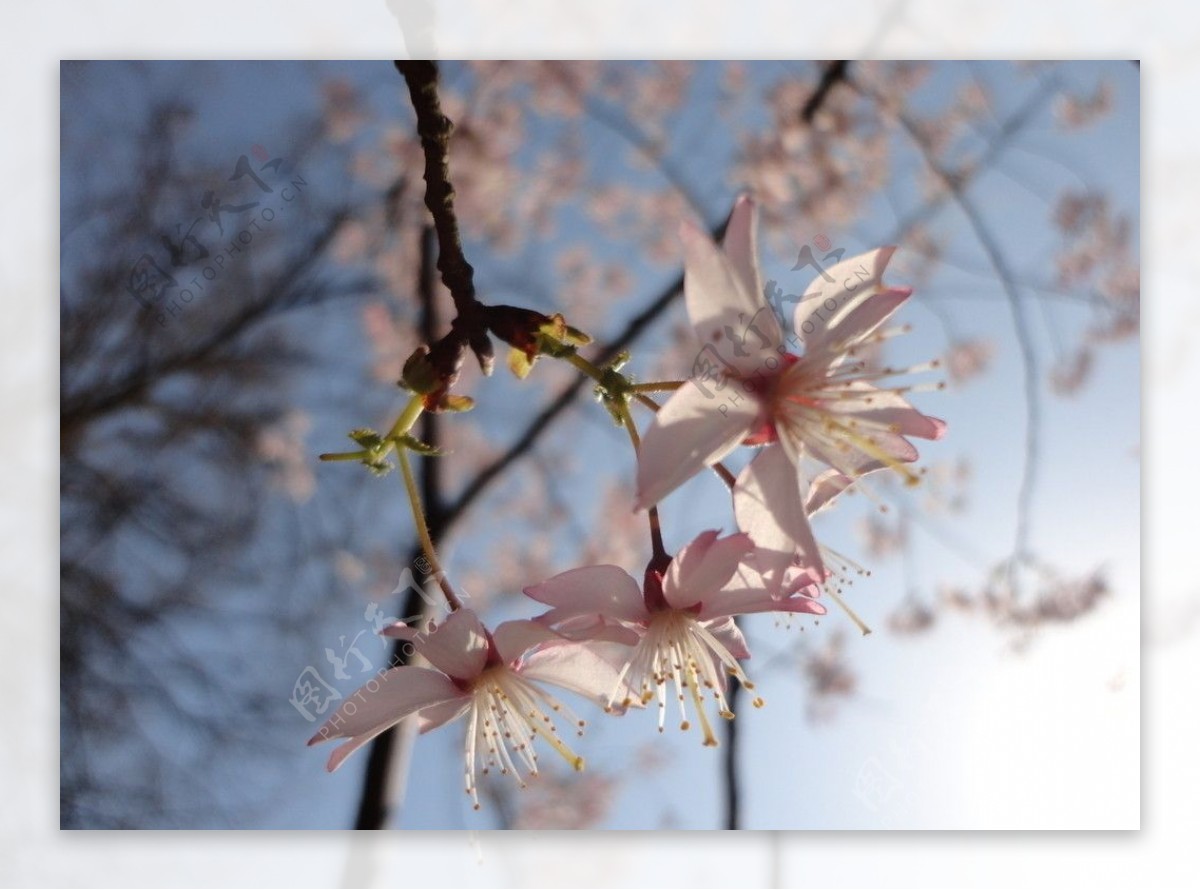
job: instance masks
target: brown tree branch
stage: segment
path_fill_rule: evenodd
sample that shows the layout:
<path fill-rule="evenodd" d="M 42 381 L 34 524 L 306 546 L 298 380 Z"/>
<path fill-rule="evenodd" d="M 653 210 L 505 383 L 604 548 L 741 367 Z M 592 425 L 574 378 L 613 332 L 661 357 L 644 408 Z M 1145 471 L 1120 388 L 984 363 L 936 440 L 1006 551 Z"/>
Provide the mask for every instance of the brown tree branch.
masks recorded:
<path fill-rule="evenodd" d="M 832 89 L 840 82 L 847 81 L 850 62 L 845 60 L 832 61 L 825 70 L 815 90 L 802 109 L 801 117 L 805 124 L 811 124 L 816 114 L 825 103 Z"/>
<path fill-rule="evenodd" d="M 474 270 L 464 256 L 454 204 L 455 191 L 449 177 L 449 143 L 454 125 L 442 111 L 437 90 L 438 73 L 436 63 L 429 61 L 397 61 L 395 65 L 406 82 L 417 119 L 417 131 L 421 141 L 425 162 L 424 179 L 426 184 L 425 203 L 433 219 L 438 241 L 437 268 L 454 301 L 456 313 L 450 333 L 431 348 L 435 366 L 448 370 L 454 359 L 460 357 L 463 347 L 469 345 L 485 374 L 492 370 L 493 354 L 487 331 L 485 309 L 477 299 L 473 280 Z"/>

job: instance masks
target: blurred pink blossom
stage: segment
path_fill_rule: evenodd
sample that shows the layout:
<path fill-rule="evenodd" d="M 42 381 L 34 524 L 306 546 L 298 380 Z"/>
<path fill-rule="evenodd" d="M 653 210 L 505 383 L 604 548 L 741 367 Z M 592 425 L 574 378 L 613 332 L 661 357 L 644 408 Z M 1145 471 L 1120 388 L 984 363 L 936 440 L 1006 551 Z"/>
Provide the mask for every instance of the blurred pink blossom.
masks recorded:
<path fill-rule="evenodd" d="M 978 338 L 960 340 L 952 343 L 945 356 L 945 365 L 949 376 L 955 383 L 962 384 L 983 373 L 987 368 L 994 356 L 996 348 L 992 341 Z"/>
<path fill-rule="evenodd" d="M 291 410 L 277 423 L 260 431 L 256 440 L 256 450 L 259 457 L 269 468 L 273 485 L 285 492 L 290 499 L 297 503 L 304 503 L 314 494 L 316 487 L 313 459 L 304 442 L 312 424 L 311 418 L 303 411 Z"/>

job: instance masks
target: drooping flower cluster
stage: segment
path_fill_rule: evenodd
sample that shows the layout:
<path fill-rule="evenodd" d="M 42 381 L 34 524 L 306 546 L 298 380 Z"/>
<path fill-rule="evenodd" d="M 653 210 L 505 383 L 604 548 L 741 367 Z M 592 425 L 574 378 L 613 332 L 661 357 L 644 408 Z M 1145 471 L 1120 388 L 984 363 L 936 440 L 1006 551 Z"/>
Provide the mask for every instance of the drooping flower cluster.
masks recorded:
<path fill-rule="evenodd" d="M 819 597 L 831 574 L 809 521 L 868 473 L 890 468 L 915 483 L 909 464 L 918 456 L 908 437 L 938 439 L 946 425 L 917 411 L 905 398 L 914 387 L 890 383 L 891 378 L 921 369 L 879 367 L 873 347 L 901 330 L 884 327 L 912 291 L 882 282 L 894 248 L 882 248 L 829 266 L 796 302 L 793 335 L 786 338 L 761 281 L 756 254 L 756 211 L 745 196 L 736 203 L 721 247 L 689 223 L 683 226 L 686 306 L 701 347 L 690 378 L 675 389 L 640 439 L 630 411 L 635 389 L 616 367 L 597 369 L 577 354 L 576 346 L 543 327 L 530 337 L 529 367 L 540 353 L 566 359 L 592 376 L 612 415 L 627 428 L 638 453 L 636 509 L 649 511 L 652 551 L 640 584 L 620 565 L 579 567 L 525 588 L 526 595 L 549 609 L 533 620 L 507 621 L 490 631 L 447 590 L 451 613 L 441 624 L 423 629 L 399 622 L 383 632 L 409 645 L 431 668 L 403 664 L 379 675 L 346 701 L 310 740 L 346 739 L 329 758 L 330 771 L 381 732 L 412 716 L 423 733 L 466 717 L 465 788 L 478 808 L 477 772 L 495 769 L 518 778 L 536 773 L 538 738 L 578 770 L 584 763 L 559 734 L 562 721 L 581 734 L 583 725 L 541 683 L 581 694 L 610 714 L 657 703 L 659 732 L 664 731 L 668 709 L 677 705 L 683 731 L 697 720 L 704 745 L 718 745 L 711 712 L 731 720 L 730 677 L 750 691 L 755 688 L 740 663 L 751 654 L 736 618 L 757 613 L 824 615 Z M 718 463 L 741 445 L 760 449 L 735 480 L 729 473 L 737 534 L 703 531 L 672 557 L 663 546 L 655 504 L 696 474 Z M 849 674 L 823 672 L 823 688 L 846 689 Z"/>

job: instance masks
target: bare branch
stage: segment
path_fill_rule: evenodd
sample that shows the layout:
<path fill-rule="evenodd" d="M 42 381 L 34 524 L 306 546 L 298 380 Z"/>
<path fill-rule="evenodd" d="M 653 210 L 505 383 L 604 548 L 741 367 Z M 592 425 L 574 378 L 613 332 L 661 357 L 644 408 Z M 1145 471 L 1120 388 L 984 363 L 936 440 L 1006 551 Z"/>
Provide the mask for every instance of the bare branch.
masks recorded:
<path fill-rule="evenodd" d="M 848 71 L 850 62 L 845 60 L 832 61 L 825 70 L 814 92 L 805 104 L 801 112 L 801 118 L 807 124 L 811 124 L 816 115 L 827 99 L 832 89 L 840 82 L 848 81 Z"/>
<path fill-rule="evenodd" d="M 394 65 L 405 79 L 417 118 L 417 132 L 420 137 L 425 159 L 425 203 L 433 218 L 438 240 L 437 268 L 454 301 L 457 315 L 446 341 L 447 349 L 469 344 L 485 373 L 490 373 L 493 357 L 481 306 L 475 294 L 474 271 L 464 255 L 454 205 L 455 192 L 449 178 L 449 142 L 454 125 L 442 111 L 437 90 L 438 67 L 431 61 L 397 61 Z"/>

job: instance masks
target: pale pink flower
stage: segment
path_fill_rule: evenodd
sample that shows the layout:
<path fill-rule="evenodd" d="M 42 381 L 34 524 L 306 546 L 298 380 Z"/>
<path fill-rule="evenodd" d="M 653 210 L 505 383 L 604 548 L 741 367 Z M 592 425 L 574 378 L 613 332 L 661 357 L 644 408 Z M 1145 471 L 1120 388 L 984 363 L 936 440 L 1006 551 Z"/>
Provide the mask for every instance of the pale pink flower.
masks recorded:
<path fill-rule="evenodd" d="M 881 248 L 825 268 L 794 308 L 795 334 L 786 338 L 765 297 L 756 257 L 756 217 L 754 201 L 743 195 L 734 206 L 722 248 L 690 222 L 680 228 L 685 250 L 685 298 L 690 319 L 701 344 L 691 379 L 664 404 L 644 437 L 639 454 L 637 507 L 650 507 L 703 468 L 715 464 L 741 444 L 766 446 L 739 477 L 735 497 L 739 525 L 761 548 L 784 539 L 795 541 L 817 571 L 822 570 L 805 514 L 810 478 L 800 462 L 808 457 L 852 479 L 885 466 L 899 471 L 911 484 L 917 477 L 903 466 L 919 456 L 906 436 L 935 439 L 944 435 L 945 423 L 918 412 L 903 396 L 915 387 L 876 385 L 890 376 L 922 370 L 870 366 L 859 353 L 903 329 L 883 330 L 882 326 L 911 295 L 911 289 L 884 286 L 882 279 L 895 248 Z M 789 351 L 789 346 L 803 347 L 803 355 Z"/>
<path fill-rule="evenodd" d="M 835 714 L 835 699 L 851 697 L 857 687 L 857 678 L 850 666 L 846 651 L 845 635 L 839 631 L 829 636 L 821 647 L 806 654 L 801 663 L 802 672 L 807 680 L 809 695 L 808 711 L 810 719 L 817 721 L 830 718 Z"/>
<path fill-rule="evenodd" d="M 895 633 L 901 635 L 914 635 L 930 629 L 935 623 L 937 619 L 937 614 L 928 604 L 911 597 L 900 604 L 897 608 L 888 618 L 888 627 Z"/>
<path fill-rule="evenodd" d="M 860 521 L 859 528 L 864 539 L 867 552 L 875 559 L 883 559 L 904 549 L 908 544 L 907 525 L 903 520 L 899 522 L 888 522 L 875 515 L 869 515 Z"/>
<path fill-rule="evenodd" d="M 355 86 L 349 80 L 335 79 L 322 84 L 323 112 L 327 135 L 334 142 L 346 142 L 353 138 L 367 121 L 367 111 Z"/>
<path fill-rule="evenodd" d="M 1114 91 L 1111 83 L 1105 81 L 1098 84 L 1090 95 L 1073 95 L 1066 93 L 1060 95 L 1055 110 L 1056 119 L 1060 125 L 1068 129 L 1078 129 L 1089 125 L 1109 114 L 1114 106 Z"/>
<path fill-rule="evenodd" d="M 517 830 L 577 830 L 594 829 L 607 817 L 618 793 L 625 771 L 620 774 L 607 775 L 590 772 L 582 776 L 572 773 L 559 775 L 545 774 L 529 784 L 529 793 L 521 795 L 522 800 L 514 801 L 515 815 L 511 827 Z"/>
<path fill-rule="evenodd" d="M 459 609 L 428 633 L 400 622 L 383 632 L 406 642 L 434 667 L 396 666 L 369 681 L 346 701 L 309 741 L 309 745 L 335 738 L 349 739 L 332 752 L 326 769 L 335 771 L 349 755 L 409 715 L 417 715 L 422 734 L 466 715 L 468 720 L 465 756 L 465 788 L 478 810 L 476 771 L 480 763 L 485 775 L 494 767 L 521 780 L 521 769 L 536 775 L 538 758 L 532 747 L 539 736 L 578 771 L 585 762 L 561 740 L 552 715 L 564 714 L 581 736 L 584 723 L 533 681 L 549 683 L 605 702 L 619 680 L 616 669 L 597 653 L 602 647 L 568 641 L 541 624 L 525 620 L 504 622 L 490 633 L 471 610 Z"/>
<path fill-rule="evenodd" d="M 961 340 L 952 344 L 946 354 L 946 365 L 949 375 L 954 382 L 961 384 L 983 373 L 987 368 L 995 353 L 995 344 L 990 340 L 975 338 Z"/>
<path fill-rule="evenodd" d="M 312 497 L 316 489 L 316 481 L 305 440 L 311 428 L 311 418 L 303 411 L 291 410 L 275 424 L 260 431 L 256 438 L 256 450 L 259 457 L 269 468 L 273 485 L 285 492 L 294 503 L 303 503 Z"/>
<path fill-rule="evenodd" d="M 532 598 L 553 607 L 537 620 L 569 638 L 624 643 L 632 647 L 621 670 L 620 681 L 609 693 L 609 706 L 636 703 L 637 699 L 621 699 L 630 692 L 645 704 L 657 697 L 660 732 L 664 726 L 668 683 L 673 685 L 680 706 L 682 730 L 690 727 L 686 702 L 690 697 L 702 728 L 705 746 L 718 744 L 704 708 L 704 699 L 710 694 L 722 717 L 733 718 L 725 695 L 726 673 L 735 677 L 748 689 L 754 689 L 738 662 L 750 654 L 734 619 L 738 615 L 763 612 L 824 614 L 824 608 L 812 597 L 813 588 L 775 599 L 741 563 L 755 546 L 747 535 L 737 534 L 718 539 L 718 531 L 706 531 L 685 547 L 661 570 L 648 568 L 643 588 L 624 570 L 614 565 L 589 566 L 566 572 L 524 590 Z"/>
<path fill-rule="evenodd" d="M 1059 361 L 1049 374 L 1051 389 L 1058 395 L 1073 395 L 1079 391 L 1087 380 L 1092 370 L 1093 360 L 1093 354 L 1090 348 L 1086 346 L 1080 348 L 1073 354 Z"/>

